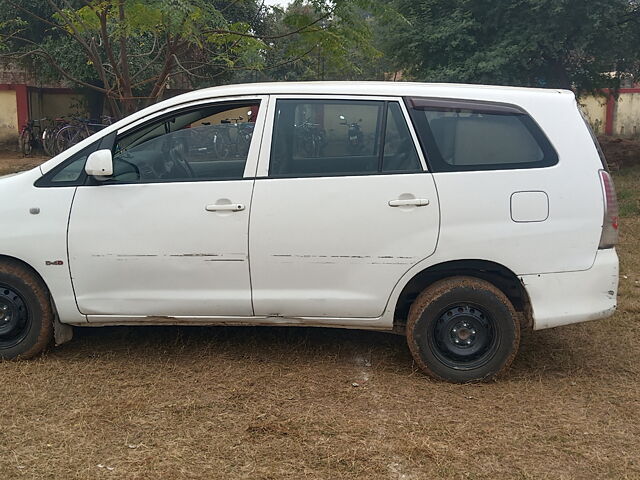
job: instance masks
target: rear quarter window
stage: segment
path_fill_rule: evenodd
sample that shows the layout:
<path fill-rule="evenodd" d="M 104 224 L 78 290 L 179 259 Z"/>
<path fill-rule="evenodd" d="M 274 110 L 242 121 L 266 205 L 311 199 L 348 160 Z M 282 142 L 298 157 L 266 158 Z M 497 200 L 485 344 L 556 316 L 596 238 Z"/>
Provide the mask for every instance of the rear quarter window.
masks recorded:
<path fill-rule="evenodd" d="M 558 161 L 557 153 L 536 122 L 522 109 L 514 105 L 459 100 L 416 98 L 405 99 L 431 171 L 436 172 L 538 168 L 555 165 Z"/>

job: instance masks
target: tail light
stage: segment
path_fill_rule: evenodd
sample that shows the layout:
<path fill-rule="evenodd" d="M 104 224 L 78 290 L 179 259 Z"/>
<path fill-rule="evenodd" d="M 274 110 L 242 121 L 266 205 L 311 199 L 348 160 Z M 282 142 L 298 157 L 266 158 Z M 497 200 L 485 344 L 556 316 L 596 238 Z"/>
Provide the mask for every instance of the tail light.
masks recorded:
<path fill-rule="evenodd" d="M 609 173 L 604 170 L 599 170 L 604 200 L 604 217 L 601 236 L 600 240 L 599 249 L 605 249 L 614 247 L 618 241 L 618 205 L 617 198 L 613 181 Z"/>

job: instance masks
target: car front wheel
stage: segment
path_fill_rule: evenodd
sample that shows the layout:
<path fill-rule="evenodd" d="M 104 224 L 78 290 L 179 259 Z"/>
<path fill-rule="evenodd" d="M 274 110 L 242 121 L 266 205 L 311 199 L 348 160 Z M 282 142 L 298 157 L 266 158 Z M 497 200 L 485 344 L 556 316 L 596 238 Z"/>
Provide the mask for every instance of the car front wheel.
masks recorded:
<path fill-rule="evenodd" d="M 52 340 L 53 330 L 53 311 L 45 285 L 38 277 L 17 263 L 12 262 L 0 263 L 0 359 L 31 358 L 44 350 Z"/>
<path fill-rule="evenodd" d="M 420 294 L 411 307 L 407 327 L 407 341 L 414 359 L 424 372 L 437 379 L 458 383 L 476 382 L 490 380 L 508 369 L 518 351 L 520 340 L 520 324 L 514 308 L 505 294 L 489 282 L 473 277 L 452 277 L 433 283 Z"/>

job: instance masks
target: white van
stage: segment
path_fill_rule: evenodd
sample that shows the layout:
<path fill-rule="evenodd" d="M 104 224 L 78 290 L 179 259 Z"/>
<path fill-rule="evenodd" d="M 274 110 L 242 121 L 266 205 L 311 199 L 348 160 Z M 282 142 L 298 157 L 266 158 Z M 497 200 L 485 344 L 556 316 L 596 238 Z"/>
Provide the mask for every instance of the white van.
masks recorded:
<path fill-rule="evenodd" d="M 429 375 L 458 383 L 488 379 L 506 370 L 515 356 L 523 329 L 542 329 L 611 316 L 615 310 L 618 279 L 616 196 L 604 159 L 570 91 L 416 83 L 330 83 L 249 84 L 205 89 L 174 97 L 127 117 L 32 170 L 0 179 L 0 356 L 5 359 L 34 357 L 55 339 L 58 344 L 71 339 L 72 326 L 139 325 L 293 325 L 370 329 L 404 334 L 417 364 Z"/>

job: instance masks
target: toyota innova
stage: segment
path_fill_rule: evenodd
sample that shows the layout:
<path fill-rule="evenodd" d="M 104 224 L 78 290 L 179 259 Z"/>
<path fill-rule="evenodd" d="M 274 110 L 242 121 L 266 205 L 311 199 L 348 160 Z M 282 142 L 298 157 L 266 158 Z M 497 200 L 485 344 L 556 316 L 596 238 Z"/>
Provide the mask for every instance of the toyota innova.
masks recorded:
<path fill-rule="evenodd" d="M 456 383 L 489 379 L 507 370 L 517 352 L 522 332 L 607 317 L 614 313 L 618 280 L 616 195 L 602 154 L 570 91 L 462 85 L 403 83 L 328 83 L 250 84 L 203 89 L 168 99 L 119 121 L 32 170 L 0 179 L 0 358 L 31 358 L 51 344 L 70 340 L 73 327 L 117 325 L 297 325 L 379 330 L 406 335 L 409 349 L 424 373 Z"/>

